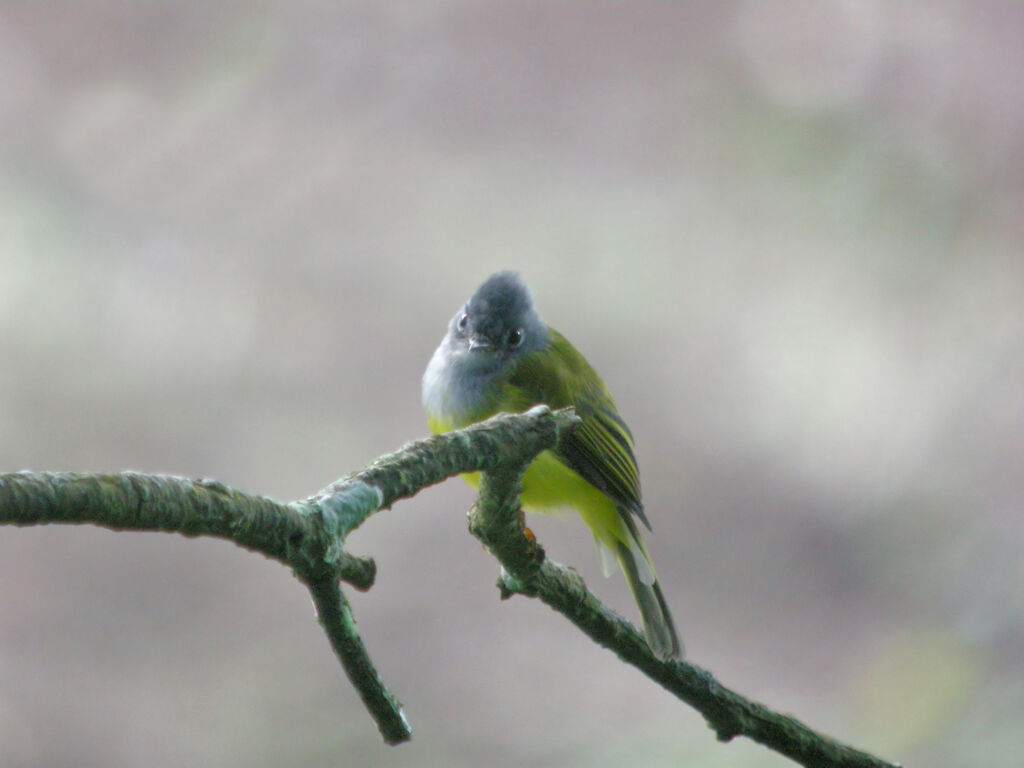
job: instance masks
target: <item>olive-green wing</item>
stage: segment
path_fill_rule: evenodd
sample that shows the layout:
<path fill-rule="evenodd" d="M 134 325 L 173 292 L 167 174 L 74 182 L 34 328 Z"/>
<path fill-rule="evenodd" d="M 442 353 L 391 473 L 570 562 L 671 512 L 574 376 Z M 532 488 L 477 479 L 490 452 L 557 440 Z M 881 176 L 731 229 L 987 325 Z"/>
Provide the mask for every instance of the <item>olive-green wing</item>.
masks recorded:
<path fill-rule="evenodd" d="M 606 387 L 585 359 L 564 336 L 549 327 L 551 343 L 542 350 L 530 354 L 520 360 L 509 381 L 508 393 L 517 399 L 517 406 L 524 409 L 541 402 L 555 408 L 573 406 L 583 421 L 582 425 L 562 441 L 555 453 L 563 462 L 612 499 L 622 508 L 636 515 L 650 529 L 641 501 L 639 477 L 632 435 L 618 413 L 614 402 Z"/>

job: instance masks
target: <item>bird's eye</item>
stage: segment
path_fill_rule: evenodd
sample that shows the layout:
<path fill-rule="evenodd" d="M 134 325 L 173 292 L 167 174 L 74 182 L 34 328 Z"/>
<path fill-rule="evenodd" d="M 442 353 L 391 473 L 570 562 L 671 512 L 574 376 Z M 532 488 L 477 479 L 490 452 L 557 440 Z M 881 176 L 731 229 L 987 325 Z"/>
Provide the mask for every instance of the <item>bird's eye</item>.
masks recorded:
<path fill-rule="evenodd" d="M 462 313 L 457 322 L 457 329 L 460 331 L 465 331 L 467 327 L 468 321 L 468 313 Z"/>
<path fill-rule="evenodd" d="M 507 334 L 506 340 L 508 347 L 515 348 L 521 345 L 524 339 L 524 333 L 522 328 L 516 327 L 509 330 Z"/>

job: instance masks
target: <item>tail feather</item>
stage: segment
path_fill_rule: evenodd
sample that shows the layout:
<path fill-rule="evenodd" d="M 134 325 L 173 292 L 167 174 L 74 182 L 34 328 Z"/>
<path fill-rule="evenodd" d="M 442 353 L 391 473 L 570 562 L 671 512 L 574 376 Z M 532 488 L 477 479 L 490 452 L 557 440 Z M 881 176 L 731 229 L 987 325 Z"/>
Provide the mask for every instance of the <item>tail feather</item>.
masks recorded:
<path fill-rule="evenodd" d="M 639 568 L 635 558 L 645 556 L 636 548 L 632 549 L 624 544 L 619 542 L 617 557 L 620 566 L 640 611 L 647 640 L 653 651 L 661 658 L 682 658 L 684 651 L 660 586 L 656 580 L 646 583 L 641 577 L 642 571 L 651 572 L 649 565 L 645 562 L 646 568 Z"/>

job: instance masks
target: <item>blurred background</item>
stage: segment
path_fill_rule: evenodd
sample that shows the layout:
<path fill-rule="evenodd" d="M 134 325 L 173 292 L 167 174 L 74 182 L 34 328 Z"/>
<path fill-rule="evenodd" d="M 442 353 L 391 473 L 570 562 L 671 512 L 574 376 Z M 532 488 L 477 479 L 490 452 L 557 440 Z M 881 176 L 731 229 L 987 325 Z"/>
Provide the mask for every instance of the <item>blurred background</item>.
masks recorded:
<path fill-rule="evenodd" d="M 0 12 L 0 467 L 84 471 L 142 470 L 208 477 L 282 499 L 300 498 L 425 432 L 418 379 L 448 320 L 481 280 L 501 267 L 522 272 L 546 320 L 568 334 L 606 379 L 637 439 L 655 560 L 691 658 L 726 684 L 856 746 L 909 765 L 1016 767 L 1024 750 L 1024 140 L 1024 6 L 1017 3 L 724 3 L 6 3 Z M 699 716 L 533 600 L 498 601 L 495 563 L 464 530 L 470 489 L 454 480 L 377 516 L 350 538 L 351 550 L 377 558 L 379 583 L 352 603 L 375 662 L 408 709 L 414 742 L 385 747 L 317 627 L 308 595 L 283 567 L 221 541 L 65 527 L 0 530 L 0 766 L 67 766 L 787 766 L 790 762 L 744 739 L 721 746 Z M 622 578 L 601 579 L 590 535 L 575 518 L 530 521 L 552 558 L 576 566 L 601 597 L 635 619 Z"/>

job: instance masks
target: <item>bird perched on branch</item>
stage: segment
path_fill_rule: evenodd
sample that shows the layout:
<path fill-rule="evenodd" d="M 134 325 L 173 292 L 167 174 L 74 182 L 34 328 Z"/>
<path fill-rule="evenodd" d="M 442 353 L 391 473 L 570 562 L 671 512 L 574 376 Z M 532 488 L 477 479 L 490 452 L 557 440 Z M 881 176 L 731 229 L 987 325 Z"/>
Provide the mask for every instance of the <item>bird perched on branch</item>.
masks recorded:
<path fill-rule="evenodd" d="M 564 336 L 541 321 L 527 287 L 514 272 L 499 272 L 483 282 L 450 322 L 446 334 L 431 359 L 422 379 L 422 397 L 430 429 L 435 433 L 463 427 L 502 412 L 521 412 L 541 403 L 555 409 L 572 405 L 583 423 L 555 449 L 542 452 L 530 465 L 523 476 L 521 499 L 525 511 L 548 513 L 570 508 L 577 512 L 595 536 L 605 576 L 617 561 L 638 604 L 649 646 L 662 658 L 681 657 L 682 647 L 648 550 L 641 537 L 638 522 L 651 529 L 641 501 L 638 469 L 631 435 L 602 379 Z M 479 472 L 463 476 L 475 487 L 479 481 Z"/>

